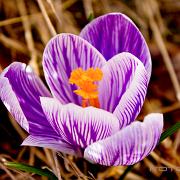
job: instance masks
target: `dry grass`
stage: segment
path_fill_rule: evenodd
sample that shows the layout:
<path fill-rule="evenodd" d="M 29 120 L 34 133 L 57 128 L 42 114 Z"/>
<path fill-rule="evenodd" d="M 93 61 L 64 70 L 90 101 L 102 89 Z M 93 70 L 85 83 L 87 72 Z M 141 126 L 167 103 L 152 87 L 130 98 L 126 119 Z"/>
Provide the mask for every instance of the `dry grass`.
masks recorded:
<path fill-rule="evenodd" d="M 139 117 L 140 120 L 147 114 L 153 112 L 160 112 L 164 113 L 165 121 L 165 129 L 179 121 L 180 115 L 180 46 L 180 23 L 179 19 L 180 7 L 180 2 L 177 0 L 131 0 L 127 1 L 119 0 L 61 0 L 31 0 L 27 1 L 23 0 L 0 0 L 0 72 L 13 61 L 19 61 L 29 63 L 39 75 L 43 78 L 41 63 L 43 50 L 46 44 L 51 37 L 58 33 L 67 32 L 78 34 L 81 28 L 88 22 L 87 19 L 91 12 L 96 16 L 109 12 L 123 12 L 133 19 L 144 35 L 150 48 L 153 62 L 153 68 L 152 77 L 147 97 L 142 111 Z M 11 116 L 5 116 L 6 112 L 3 108 L 0 112 L 1 120 L 8 125 L 4 127 L 0 126 L 3 134 L 3 138 L 1 138 L 0 159 L 0 180 L 11 179 L 15 180 L 19 179 L 40 179 L 38 176 L 8 169 L 4 166 L 3 162 L 10 159 L 25 163 L 42 167 L 46 167 L 54 171 L 57 176 L 61 179 L 119 179 L 125 168 L 123 166 L 106 168 L 91 164 L 81 159 L 59 153 L 57 154 L 48 149 L 44 149 L 31 147 L 19 147 L 20 142 L 27 135 L 14 121 Z M 148 157 L 134 167 L 133 171 L 128 174 L 126 178 L 134 180 L 149 179 L 180 179 L 180 173 L 174 169 L 180 166 L 179 149 L 180 151 L 180 131 L 172 137 L 168 138 Z M 157 167 L 168 167 L 172 169 L 167 172 L 158 170 Z M 10 131 L 10 137 L 9 138 L 6 131 Z M 13 138 L 18 141 L 12 144 Z M 17 131 L 11 131 L 13 129 Z M 43 177 L 41 179 L 47 178 Z"/>

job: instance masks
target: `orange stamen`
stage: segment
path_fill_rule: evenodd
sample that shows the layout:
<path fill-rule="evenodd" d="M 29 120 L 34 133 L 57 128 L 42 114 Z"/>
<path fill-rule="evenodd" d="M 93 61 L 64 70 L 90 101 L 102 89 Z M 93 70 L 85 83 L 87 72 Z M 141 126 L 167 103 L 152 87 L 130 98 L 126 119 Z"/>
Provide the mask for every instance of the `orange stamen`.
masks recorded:
<path fill-rule="evenodd" d="M 93 98 L 95 99 L 90 99 L 89 101 L 91 106 L 93 106 L 99 108 L 100 106 L 98 98 Z"/>
<path fill-rule="evenodd" d="M 78 89 L 73 91 L 75 93 L 83 98 L 82 101 L 82 107 L 87 107 L 88 105 L 96 107 L 99 107 L 98 92 L 97 87 L 98 89 L 96 82 L 101 80 L 103 75 L 102 71 L 98 68 L 94 69 L 92 68 L 90 68 L 84 71 L 82 68 L 77 68 L 71 72 L 71 77 L 70 75 L 69 82 L 70 84 L 74 84 L 78 86 Z"/>
<path fill-rule="evenodd" d="M 86 99 L 82 99 L 82 107 L 87 107 L 88 105 L 88 100 Z"/>

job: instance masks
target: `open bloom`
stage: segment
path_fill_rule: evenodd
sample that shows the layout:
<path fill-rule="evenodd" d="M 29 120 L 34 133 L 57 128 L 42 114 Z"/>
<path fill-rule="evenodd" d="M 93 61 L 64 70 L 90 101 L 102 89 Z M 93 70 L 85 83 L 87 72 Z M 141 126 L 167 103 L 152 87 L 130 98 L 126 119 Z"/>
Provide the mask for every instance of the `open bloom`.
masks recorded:
<path fill-rule="evenodd" d="M 30 135 L 24 140 L 23 145 L 46 147 L 71 154 L 76 154 L 84 157 L 88 160 L 97 163 L 108 166 L 113 165 L 128 165 L 133 164 L 141 160 L 149 154 L 155 147 L 162 132 L 163 124 L 163 118 L 161 114 L 151 114 L 145 117 L 144 122 L 134 122 L 141 109 L 144 101 L 151 72 L 151 60 L 149 50 L 143 37 L 135 25 L 129 18 L 122 14 L 118 13 L 112 13 L 100 17 L 94 20 L 83 29 L 79 36 L 64 33 L 56 36 L 47 44 L 43 56 L 43 67 L 46 80 L 51 92 L 43 84 L 39 77 L 36 76 L 30 67 L 22 63 L 16 62 L 7 67 L 1 75 L 0 80 L 0 96 L 5 105 L 17 121 Z"/>

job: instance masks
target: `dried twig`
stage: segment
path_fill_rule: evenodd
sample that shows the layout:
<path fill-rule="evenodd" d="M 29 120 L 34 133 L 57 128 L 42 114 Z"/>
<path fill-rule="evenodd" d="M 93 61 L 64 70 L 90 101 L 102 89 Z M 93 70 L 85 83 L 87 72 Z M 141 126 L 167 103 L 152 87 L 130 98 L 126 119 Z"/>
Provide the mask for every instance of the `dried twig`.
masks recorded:
<path fill-rule="evenodd" d="M 58 14 L 61 14 L 62 8 L 61 7 L 62 5 L 61 5 L 61 0 L 60 0 L 59 4 L 60 8 L 58 10 L 59 13 L 57 13 L 56 7 L 54 5 L 52 1 L 52 0 L 47 0 L 47 1 L 50 4 L 50 7 L 51 7 L 52 11 L 54 14 L 58 21 L 58 23 L 62 26 L 62 22 Z M 61 8 L 61 9 L 60 8 Z"/>
<path fill-rule="evenodd" d="M 37 74 L 39 74 L 39 70 L 37 62 L 37 54 L 35 50 L 34 42 L 31 30 L 31 27 L 30 22 L 27 16 L 24 16 L 28 13 L 27 12 L 24 0 L 18 0 L 17 3 L 18 8 L 21 16 L 23 16 L 22 21 L 24 29 L 25 34 L 25 38 L 29 52 L 30 52 L 31 59 L 29 64 L 31 65 Z"/>
<path fill-rule="evenodd" d="M 56 168 L 54 163 L 53 160 L 53 156 L 50 150 L 46 148 L 43 148 L 46 156 L 47 161 L 48 161 L 50 166 L 54 173 L 55 171 L 56 173 Z"/>
<path fill-rule="evenodd" d="M 157 24 L 154 18 L 153 11 L 149 0 L 145 0 L 143 5 L 145 10 L 144 12 L 147 16 L 149 20 L 150 25 L 154 35 L 155 40 L 163 57 L 164 62 L 169 73 L 169 75 L 171 79 L 176 95 L 177 98 L 180 102 L 180 85 L 174 69 L 170 58 L 164 42 L 159 29 Z"/>
<path fill-rule="evenodd" d="M 94 14 L 92 4 L 92 0 L 83 0 L 84 9 L 85 9 L 86 18 L 88 19 L 90 15 L 90 14 Z"/>
<path fill-rule="evenodd" d="M 54 162 L 55 162 L 56 171 L 57 173 L 56 172 L 58 179 L 58 180 L 62 180 L 61 175 L 59 163 L 57 157 L 56 152 L 53 151 L 52 153 L 53 153 Z"/>
<path fill-rule="evenodd" d="M 0 164 L 0 168 L 4 170 L 12 180 L 17 180 L 15 176 L 8 170 L 6 166 L 4 166 L 1 162 Z"/>
<path fill-rule="evenodd" d="M 40 8 L 45 20 L 50 31 L 52 36 L 55 36 L 57 34 L 55 29 L 52 23 L 51 24 L 51 20 L 49 18 L 48 14 L 42 1 L 43 0 L 37 0 L 38 3 Z"/>

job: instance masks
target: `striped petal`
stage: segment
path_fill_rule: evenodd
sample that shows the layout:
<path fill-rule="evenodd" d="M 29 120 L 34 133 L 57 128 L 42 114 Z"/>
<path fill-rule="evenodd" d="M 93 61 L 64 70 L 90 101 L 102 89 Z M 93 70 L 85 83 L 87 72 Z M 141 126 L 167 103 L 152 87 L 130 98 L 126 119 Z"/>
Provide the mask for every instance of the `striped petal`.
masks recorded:
<path fill-rule="evenodd" d="M 8 110 L 20 125 L 22 127 L 28 132 L 29 132 L 29 125 L 28 121 L 25 116 L 22 110 L 18 100 L 14 92 L 13 91 L 8 79 L 4 77 L 0 77 L 0 97 L 2 101 Z"/>
<path fill-rule="evenodd" d="M 73 102 L 80 105 L 81 103 L 81 97 L 77 95 L 72 91 L 78 88 L 74 85 L 71 85 L 69 82 L 70 75 L 73 70 L 81 67 L 84 71 L 85 70 L 91 67 L 97 67 L 101 68 L 105 61 L 102 55 L 91 45 L 83 39 L 75 35 L 69 34 L 60 34 L 51 39 L 45 49 L 43 57 L 43 66 L 46 79 L 49 86 L 53 95 L 63 104 Z"/>
<path fill-rule="evenodd" d="M 40 100 L 40 96 L 49 96 L 50 98 L 50 94 L 38 76 L 36 76 L 30 67 L 25 65 L 25 64 L 17 62 L 15 62 L 5 69 L 1 75 L 0 82 L 0 97 L 3 102 L 7 108 L 14 117 L 17 122 L 27 131 L 31 134 L 38 134 L 44 132 L 42 131 L 46 131 L 52 134 L 56 134 L 52 128 L 46 119 L 41 107 Z"/>
<path fill-rule="evenodd" d="M 113 112 L 115 116 L 119 119 L 120 127 L 127 125 L 134 121 L 139 112 L 140 111 L 144 101 L 148 84 L 147 72 L 146 71 L 143 64 L 133 55 L 129 53 L 121 53 L 115 56 L 104 65 L 102 69 L 103 73 L 103 80 L 99 84 L 99 93 L 100 107 L 110 112 Z"/>
<path fill-rule="evenodd" d="M 140 161 L 148 155 L 149 155 L 151 151 L 153 151 L 159 140 L 163 127 L 163 118 L 162 114 L 157 114 L 153 113 L 155 114 L 150 114 L 146 116 L 144 122 L 135 122 L 120 131 L 112 136 L 105 139 L 92 144 L 85 149 L 84 156 L 87 160 L 103 165 L 107 166 L 130 165 L 131 165 Z"/>
<path fill-rule="evenodd" d="M 56 150 L 57 151 L 59 151 L 65 153 L 74 155 L 75 153 L 75 152 L 72 148 L 71 150 L 71 146 L 61 140 L 62 139 L 57 138 L 47 137 L 46 135 L 40 136 L 39 135 L 37 136 L 30 135 L 23 141 L 22 145 L 25 146 L 30 146 L 43 147 Z"/>
<path fill-rule="evenodd" d="M 92 107 L 83 108 L 74 104 L 61 105 L 58 101 L 52 98 L 47 98 L 43 97 L 42 99 L 41 97 L 41 103 L 45 114 L 50 123 L 59 136 L 65 141 L 70 144 L 73 145 L 76 150 L 85 148 L 86 147 L 96 141 L 107 137 L 116 132 L 117 132 L 118 128 L 118 122 L 117 118 L 110 113 L 106 111 Z"/>
<path fill-rule="evenodd" d="M 150 78 L 151 72 L 151 59 L 148 47 L 141 33 L 136 26 L 126 15 L 119 13 L 111 13 L 99 17 L 92 21 L 81 31 L 80 36 L 89 42 L 103 54 L 106 60 L 108 60 L 113 57 L 113 56 L 122 52 L 129 52 L 134 55 L 143 62 L 144 65 L 148 74 L 149 79 Z"/>

